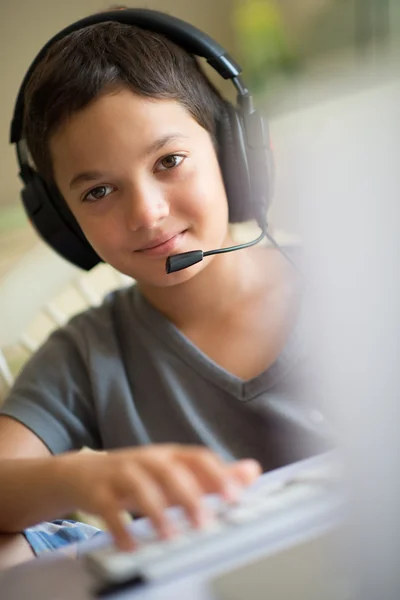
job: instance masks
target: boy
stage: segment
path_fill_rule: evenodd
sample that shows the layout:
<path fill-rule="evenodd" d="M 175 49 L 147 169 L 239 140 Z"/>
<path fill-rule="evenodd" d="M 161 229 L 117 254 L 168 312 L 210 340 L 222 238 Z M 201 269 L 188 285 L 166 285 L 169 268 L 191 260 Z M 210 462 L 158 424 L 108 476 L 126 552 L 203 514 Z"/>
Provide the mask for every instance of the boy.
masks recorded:
<path fill-rule="evenodd" d="M 193 57 L 162 36 L 128 25 L 106 22 L 77 31 L 55 43 L 33 73 L 26 90 L 24 131 L 31 156 L 41 177 L 60 192 L 65 205 L 99 257 L 137 281 L 133 287 L 110 295 L 101 307 L 77 316 L 64 328 L 54 333 L 23 370 L 2 410 L 0 418 L 0 457 L 4 457 L 2 486 L 10 491 L 0 499 L 0 530 L 20 531 L 38 521 L 53 519 L 77 507 L 103 516 L 121 549 L 133 546 L 119 514 L 122 507 L 149 515 L 162 535 L 171 533 L 162 510 L 170 503 L 181 503 L 198 526 L 206 519 L 199 500 L 203 492 L 217 491 L 232 499 L 236 485 L 247 485 L 257 475 L 259 462 L 265 471 L 302 457 L 313 427 L 307 418 L 309 408 L 296 397 L 305 355 L 301 338 L 297 279 L 277 250 L 256 247 L 208 259 L 182 271 L 166 275 L 165 260 L 168 255 L 203 248 L 219 248 L 233 244 L 228 226 L 232 199 L 227 197 L 218 160 L 217 128 L 225 103 L 201 71 Z M 72 453 L 84 446 L 115 451 L 94 456 Z"/>

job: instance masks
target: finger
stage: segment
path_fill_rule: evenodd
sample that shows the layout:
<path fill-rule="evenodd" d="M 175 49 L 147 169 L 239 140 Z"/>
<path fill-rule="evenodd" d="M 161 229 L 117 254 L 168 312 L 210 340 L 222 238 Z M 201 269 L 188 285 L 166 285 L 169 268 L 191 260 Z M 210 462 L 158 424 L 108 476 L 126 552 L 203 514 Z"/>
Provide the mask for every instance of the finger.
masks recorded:
<path fill-rule="evenodd" d="M 206 449 L 202 448 L 187 452 L 187 451 L 177 455 L 177 459 L 181 461 L 191 469 L 202 488 L 204 493 L 216 493 L 221 494 L 229 500 L 232 495 L 236 495 L 236 490 L 237 484 L 234 479 L 230 476 L 229 468 L 217 455 Z"/>
<path fill-rule="evenodd" d="M 176 504 L 182 506 L 187 516 L 194 526 L 199 527 L 205 526 L 209 520 L 210 515 L 206 507 L 202 505 L 201 498 L 204 492 L 194 474 L 187 467 L 175 460 L 171 460 L 167 466 L 164 462 L 152 463 L 152 475 L 159 481 L 162 486 L 164 493 L 170 504 Z"/>
<path fill-rule="evenodd" d="M 119 504 L 110 497 L 102 501 L 98 510 L 98 514 L 104 521 L 108 530 L 113 537 L 116 545 L 120 550 L 128 552 L 134 550 L 136 546 L 133 537 L 126 526 L 126 522 L 120 508 Z"/>
<path fill-rule="evenodd" d="M 261 465 L 256 461 L 252 459 L 244 459 L 246 460 L 241 460 L 230 465 L 229 466 L 229 474 L 240 484 L 244 486 L 248 486 L 252 483 L 261 475 L 262 471 Z"/>
<path fill-rule="evenodd" d="M 122 503 L 127 510 L 134 510 L 138 509 L 141 514 L 150 518 L 154 527 L 162 538 L 169 537 L 173 533 L 173 529 L 167 514 L 165 513 L 168 503 L 161 487 L 151 474 L 149 470 L 143 468 L 138 464 L 133 465 L 129 465 L 125 472 L 124 481 L 119 486 Z"/>

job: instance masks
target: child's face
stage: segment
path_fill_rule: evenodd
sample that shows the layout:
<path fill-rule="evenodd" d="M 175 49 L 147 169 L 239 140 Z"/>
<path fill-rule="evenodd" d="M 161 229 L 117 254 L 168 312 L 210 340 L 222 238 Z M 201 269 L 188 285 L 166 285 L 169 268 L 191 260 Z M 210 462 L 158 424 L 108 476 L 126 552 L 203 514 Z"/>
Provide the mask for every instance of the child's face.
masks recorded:
<path fill-rule="evenodd" d="M 164 286 L 184 282 L 205 267 L 208 261 L 171 275 L 165 274 L 165 261 L 168 255 L 198 249 L 211 249 L 220 247 L 226 240 L 228 233 L 228 206 L 224 187 L 214 147 L 210 136 L 178 102 L 170 100 L 157 100 L 141 97 L 124 88 L 119 92 L 101 97 L 73 116 L 53 135 L 50 144 L 56 183 L 90 243 L 102 259 L 120 271 L 148 285 Z"/>

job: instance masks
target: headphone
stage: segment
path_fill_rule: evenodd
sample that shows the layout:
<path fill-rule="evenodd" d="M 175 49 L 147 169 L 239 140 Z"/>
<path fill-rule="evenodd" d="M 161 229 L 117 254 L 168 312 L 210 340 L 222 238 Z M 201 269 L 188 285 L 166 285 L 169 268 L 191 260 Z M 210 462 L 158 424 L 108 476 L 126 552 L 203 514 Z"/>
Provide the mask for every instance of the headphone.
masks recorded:
<path fill-rule="evenodd" d="M 111 21 L 132 25 L 161 34 L 191 54 L 202 57 L 225 79 L 230 79 L 237 90 L 237 107 L 225 101 L 222 115 L 217 125 L 218 158 L 229 203 L 229 217 L 231 222 L 239 222 L 255 217 L 263 233 L 266 229 L 266 214 L 272 195 L 274 174 L 272 153 L 267 123 L 258 111 L 254 109 L 252 97 L 240 77 L 241 68 L 218 43 L 195 27 L 179 19 L 157 11 L 146 9 L 128 9 L 110 11 L 89 16 L 70 25 L 51 38 L 39 52 L 26 73 L 17 96 L 10 132 L 10 143 L 15 144 L 20 177 L 23 183 L 21 197 L 28 217 L 42 239 L 66 260 L 83 269 L 89 270 L 102 261 L 90 245 L 58 190 L 50 187 L 29 163 L 28 149 L 23 138 L 24 94 L 26 86 L 34 70 L 54 43 L 73 32 L 94 24 Z"/>

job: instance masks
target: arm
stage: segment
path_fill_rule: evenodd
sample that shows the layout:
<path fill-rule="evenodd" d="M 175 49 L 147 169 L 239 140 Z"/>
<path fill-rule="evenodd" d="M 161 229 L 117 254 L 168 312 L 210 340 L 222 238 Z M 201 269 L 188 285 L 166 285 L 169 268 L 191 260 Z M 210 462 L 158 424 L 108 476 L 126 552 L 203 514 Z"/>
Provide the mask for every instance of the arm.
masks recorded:
<path fill-rule="evenodd" d="M 52 465 L 51 453 L 45 444 L 29 429 L 17 421 L 6 416 L 0 415 L 0 533 L 20 532 L 27 524 L 32 525 L 42 519 L 36 519 L 37 505 L 42 504 L 41 494 L 49 494 L 48 483 L 42 480 L 47 476 L 43 465 Z M 46 519 L 51 513 L 44 504 Z M 51 468 L 47 471 L 51 472 Z"/>
<path fill-rule="evenodd" d="M 47 457 L 51 455 L 50 451 L 41 439 L 25 426 L 14 419 L 0 414 L 0 460 L 4 458 L 19 458 L 42 457 Z"/>
<path fill-rule="evenodd" d="M 59 459 L 52 457 L 44 458 L 16 458 L 0 459 L 0 533 L 17 533 L 28 527 L 45 520 L 52 520 L 68 512 L 70 508 L 59 492 L 57 472 L 57 463 Z"/>
<path fill-rule="evenodd" d="M 201 497 L 207 493 L 220 493 L 228 500 L 234 500 L 240 488 L 251 483 L 260 473 L 260 466 L 253 461 L 242 461 L 229 465 L 223 463 L 210 450 L 190 446 L 168 445 L 154 445 L 145 447 L 111 452 L 107 454 L 67 454 L 56 457 L 0 459 L 0 532 L 16 532 L 43 520 L 51 520 L 73 510 L 78 509 L 100 516 L 106 523 L 121 550 L 130 550 L 135 546 L 123 518 L 122 510 L 137 511 L 149 517 L 161 536 L 166 538 L 173 533 L 165 511 L 168 506 L 176 504 L 183 507 L 194 526 L 202 527 L 208 520 L 209 516 L 201 502 Z"/>
<path fill-rule="evenodd" d="M 43 497 L 49 495 L 52 472 L 55 467 L 52 454 L 66 452 L 87 445 L 96 448 L 97 442 L 95 435 L 96 421 L 93 415 L 90 388 L 83 359 L 68 328 L 55 332 L 25 366 L 0 411 L 0 458 L 2 471 L 0 475 L 0 533 L 19 532 L 28 525 L 32 525 L 41 520 L 65 515 L 63 501 L 59 501 L 54 505 Z M 37 512 L 42 504 L 44 512 Z"/>
<path fill-rule="evenodd" d="M 16 532 L 43 519 L 65 515 L 63 503 L 58 501 L 55 508 L 40 496 L 42 483 L 47 491 L 48 487 L 54 466 L 52 455 L 77 449 L 85 445 L 96 448 L 98 444 L 96 433 L 96 420 L 93 413 L 91 390 L 82 353 L 75 342 L 73 329 L 68 327 L 54 333 L 25 366 L 0 411 L 0 458 L 2 469 L 0 476 L 0 532 Z M 44 513 L 36 513 L 39 504 L 43 504 Z M 24 463 L 18 459 L 27 459 Z"/>

